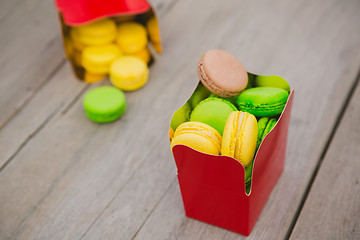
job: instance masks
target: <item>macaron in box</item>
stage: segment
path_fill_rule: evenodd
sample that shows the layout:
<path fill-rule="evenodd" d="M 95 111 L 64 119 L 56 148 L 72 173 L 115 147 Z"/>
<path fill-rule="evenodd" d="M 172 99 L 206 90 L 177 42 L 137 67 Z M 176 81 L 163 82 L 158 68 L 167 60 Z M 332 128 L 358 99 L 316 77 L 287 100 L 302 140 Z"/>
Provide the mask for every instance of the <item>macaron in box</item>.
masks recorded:
<path fill-rule="evenodd" d="M 75 1 L 71 0 L 55 0 L 60 19 L 65 52 L 72 65 L 77 78 L 89 83 L 93 83 L 108 77 L 110 72 L 116 67 L 111 68 L 112 63 L 116 60 L 123 57 L 133 57 L 139 59 L 145 63 L 146 67 L 154 60 L 149 49 L 149 42 L 158 53 L 162 52 L 158 21 L 154 11 L 146 0 L 104 0 L 100 1 L 80 0 Z M 125 60 L 127 66 L 134 64 L 139 65 L 136 61 L 129 61 Z M 147 81 L 143 81 L 141 87 Z M 137 83 L 136 86 L 141 85 Z"/>
<path fill-rule="evenodd" d="M 199 220 L 245 235 L 249 235 L 269 196 L 284 168 L 287 134 L 294 92 L 283 78 L 276 76 L 262 76 L 248 73 L 240 62 L 232 55 L 222 50 L 214 50 L 207 51 L 201 58 L 198 67 L 199 83 L 189 100 L 172 116 L 169 132 L 170 145 L 178 170 L 177 174 L 185 210 L 186 216 Z"/>

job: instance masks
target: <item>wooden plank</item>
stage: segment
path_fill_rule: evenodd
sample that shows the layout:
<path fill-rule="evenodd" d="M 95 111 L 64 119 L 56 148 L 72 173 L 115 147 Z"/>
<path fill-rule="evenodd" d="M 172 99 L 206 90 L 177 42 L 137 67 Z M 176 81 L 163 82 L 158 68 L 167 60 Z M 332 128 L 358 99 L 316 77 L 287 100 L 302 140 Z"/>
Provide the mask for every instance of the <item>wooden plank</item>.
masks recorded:
<path fill-rule="evenodd" d="M 289 137 L 286 168 L 249 239 L 282 239 L 286 236 L 300 201 L 323 149 L 337 116 L 356 76 L 360 62 L 359 55 L 351 53 L 359 46 L 359 29 L 355 33 L 352 27 L 354 22 L 359 22 L 359 18 L 353 9 L 359 8 L 359 2 L 353 2 L 341 5 L 335 2 L 326 2 L 315 1 L 306 4 L 299 2 L 281 12 L 279 2 L 272 2 L 272 7 L 266 5 L 269 9 L 259 12 L 260 5 L 257 12 L 247 26 L 250 29 L 262 29 L 256 38 L 249 33 L 236 37 L 234 26 L 231 37 L 236 40 L 229 40 L 223 32 L 224 45 L 215 41 L 215 46 L 238 48 L 232 51 L 248 55 L 248 59 L 258 55 L 265 59 L 250 66 L 258 71 L 252 71 L 260 73 L 263 68 L 267 74 L 280 74 L 286 78 L 296 90 Z M 240 239 L 239 235 L 187 218 L 181 212 L 180 196 L 173 186 L 149 217 L 137 235 L 136 239 Z M 194 33 L 202 27 L 201 33 L 207 37 L 206 27 L 201 26 L 202 16 L 192 12 L 188 12 L 188 18 L 198 18 L 191 26 Z M 253 49 L 239 49 L 236 39 L 249 39 L 252 43 L 248 48 L 260 48 L 259 52 Z M 238 15 L 241 16 L 247 12 L 253 12 L 246 5 L 238 3 Z M 177 7 L 177 11 L 181 12 L 197 6 L 187 4 L 183 8 Z M 114 216 L 105 211 L 102 221 L 107 220 L 111 217 L 115 221 Z M 218 8 L 218 16 L 228 16 L 230 13 Z M 219 24 L 229 26 L 234 19 L 229 19 Z M 351 36 L 344 41 L 340 39 L 343 34 Z M 177 209 L 172 209 L 172 202 L 178 202 Z M 237 19 L 236 23 L 246 22 L 245 16 L 243 20 Z M 272 36 L 269 29 L 274 30 L 274 21 L 276 29 Z M 262 43 L 257 39 L 261 37 L 267 41 Z M 312 18 L 312 24 L 308 24 L 308 18 Z M 236 28 L 242 29 L 239 23 Z M 271 51 L 265 49 L 271 46 Z M 297 67 L 290 67 L 295 63 Z M 121 220 L 121 215 L 116 217 Z M 111 205 L 111 209 L 117 208 Z M 256 22 L 255 26 L 250 24 Z"/>
<path fill-rule="evenodd" d="M 360 235 L 360 169 L 359 154 L 360 156 L 360 130 L 357 126 L 360 121 L 360 109 L 358 104 L 360 101 L 360 88 L 358 85 L 356 90 L 338 128 L 319 170 L 299 218 L 291 235 L 291 239 L 358 239 Z"/>
<path fill-rule="evenodd" d="M 12 119 L 0 132 L 0 169 L 13 158 L 16 154 L 39 130 L 43 128 L 50 119 L 57 113 L 64 110 L 74 99 L 77 95 L 81 93 L 83 89 L 87 88 L 85 83 L 80 81 L 76 80 L 72 74 L 72 70 L 68 62 L 64 67 L 60 68 L 59 70 L 41 90 L 33 98 L 23 110 Z"/>
<path fill-rule="evenodd" d="M 76 97 L 76 93 L 85 88 L 84 84 L 79 85 L 79 81 L 69 71 L 70 66 L 66 66 L 67 71 L 63 69 L 64 58 L 62 59 L 58 66 L 54 66 L 52 59 L 48 63 L 49 67 L 53 66 L 53 74 L 57 71 L 67 72 L 63 76 L 66 80 L 56 77 L 51 78 L 52 83 L 47 86 L 46 81 L 41 83 L 40 87 L 44 86 L 45 90 L 39 90 L 40 97 L 37 98 L 36 103 L 31 103 L 36 96 L 38 90 L 31 91 L 25 100 L 13 92 L 9 96 L 8 101 L 13 101 L 4 108 L 4 114 L 0 116 L 0 169 L 16 154 L 33 134 L 39 130 L 43 125 L 54 113 L 54 109 L 58 110 Z M 7 14 L 12 14 L 16 16 L 25 14 L 24 12 L 28 11 L 29 6 L 36 9 L 35 13 L 40 14 L 41 22 L 45 21 L 47 18 L 51 18 L 51 22 L 57 22 L 57 15 L 53 11 L 54 6 L 40 2 L 28 2 L 25 5 L 15 1 L 2 1 L 0 9 L 0 17 Z M 164 2 L 163 0 L 154 0 L 150 2 L 161 18 L 161 15 L 173 4 L 171 1 Z M 24 101 L 17 106 L 7 120 L 4 120 L 3 128 L 1 130 L 1 118 L 6 115 L 7 108 L 19 100 Z M 0 32 L 5 34 L 10 23 L 14 19 L 6 19 L 6 21 L 0 22 L 0 27 L 5 32 Z M 62 44 L 56 44 L 46 51 L 54 52 L 56 47 L 56 52 L 63 52 Z M 1 81 L 0 84 L 7 84 L 8 76 L 14 73 L 5 71 L 0 74 L 4 74 L 5 81 Z M 5 87 L 0 89 L 0 98 L 5 97 L 9 90 Z M 39 81 L 38 76 L 34 77 L 30 75 L 25 81 Z M 29 101 L 33 106 L 24 109 L 25 114 L 20 111 Z M 15 38 L 14 44 L 19 44 L 24 40 L 21 38 Z M 5 40 L 0 38 L 0 46 L 9 44 Z M 28 58 L 31 56 L 25 56 L 30 53 L 20 51 L 23 58 Z M 41 66 L 36 66 L 36 61 L 28 59 L 26 60 L 35 62 L 35 67 L 41 70 Z M 54 13 L 53 16 L 44 15 L 43 12 Z M 13 56 L 19 55 L 19 51 L 12 51 Z M 54 56 L 56 58 L 64 55 L 61 53 Z M 15 74 L 22 74 L 19 68 Z M 63 95 L 57 94 L 63 91 L 67 92 Z M 61 41 L 60 34 L 56 41 Z M 41 111 L 34 110 L 41 106 Z M 16 80 L 17 84 L 25 82 Z M 30 31 L 32 28 L 28 28 L 23 31 Z M 46 25 L 42 31 L 47 31 Z M 41 39 L 40 43 L 47 39 Z M 25 21 L 26 19 L 14 21 Z M 48 98 L 44 96 L 55 96 Z M 10 122 L 6 126 L 5 122 Z M 52 26 L 52 32 L 55 26 Z M 2 55 L 0 55 L 0 63 Z M 13 78 L 19 77 L 17 75 Z M 72 80 L 68 81 L 70 77 Z M 32 113 L 36 111 L 37 114 Z M 17 116 L 18 112 L 20 116 Z"/>
<path fill-rule="evenodd" d="M 0 75 L 0 107 L 2 113 L 0 116 L 0 128 L 2 128 L 36 93 L 48 79 L 64 58 L 58 23 L 57 14 L 55 10 L 53 1 L 49 1 L 31 0 L 32 1 L 2 1 L 2 5 L 7 10 L 2 10 L 0 17 L 2 17 L 0 24 L 0 47 L 1 51 L 0 58 L 0 64 L 1 68 Z"/>
<path fill-rule="evenodd" d="M 163 19 L 165 51 L 152 68 L 149 84 L 143 89 L 127 94 L 129 108 L 122 119 L 112 124 L 99 125 L 88 122 L 82 112 L 81 97 L 66 113 L 55 115 L 22 149 L 11 162 L 0 174 L 0 187 L 0 219 L 8 220 L 0 223 L 1 236 L 22 239 L 62 239 L 91 238 L 91 233 L 101 236 L 148 236 L 147 239 L 161 239 L 164 232 L 179 238 L 201 238 L 203 232 L 213 232 L 212 238 L 217 239 L 222 237 L 236 238 L 240 236 L 184 217 L 179 195 L 174 182 L 176 170 L 167 144 L 167 127 L 172 112 L 184 102 L 196 85 L 196 64 L 200 55 L 207 49 L 214 47 L 223 47 L 241 58 L 250 71 L 260 73 L 280 74 L 286 77 L 297 91 L 290 134 L 288 161 L 285 172 L 252 235 L 255 238 L 278 239 L 285 234 L 306 184 L 310 180 L 302 172 L 314 169 L 317 158 L 306 158 L 320 152 L 321 148 L 314 149 L 311 145 L 305 145 L 301 151 L 297 148 L 306 136 L 311 141 L 317 137 L 314 128 L 328 132 L 336 116 L 331 114 L 338 111 L 354 76 L 360 59 L 357 49 L 359 45 L 359 33 L 345 24 L 358 20 L 354 4 L 338 11 L 334 2 L 324 4 L 316 1 L 306 6 L 301 2 L 289 7 L 288 12 L 273 13 L 266 7 L 256 3 L 244 6 L 234 0 L 220 7 L 214 2 L 205 1 L 210 10 L 199 14 L 205 3 L 200 1 L 191 2 L 181 1 Z M 160 217 L 170 210 L 162 205 L 168 199 L 180 203 L 165 226 L 158 224 L 165 221 Z M 302 27 L 310 16 L 315 16 L 314 25 L 308 28 Z M 301 63 L 297 68 L 289 67 L 289 51 L 294 62 Z M 319 28 L 331 26 L 331 31 L 318 35 Z M 311 124 L 306 120 L 307 113 L 317 116 Z M 299 74 L 309 71 L 313 74 L 305 79 Z M 275 10 L 282 5 L 279 0 L 271 5 Z M 264 32 L 256 33 L 251 30 L 265 26 Z M 323 101 L 317 91 L 323 85 L 327 86 L 322 92 Z M 143 231 L 153 226 L 157 231 L 152 233 Z M 323 126 L 322 117 L 327 117 L 329 122 Z M 255 10 L 260 10 L 259 19 L 254 16 Z M 337 100 L 331 101 L 331 94 L 339 96 Z M 323 44 L 330 38 L 335 44 Z M 337 81 L 342 76 L 341 89 Z M 324 111 L 331 105 L 335 110 Z M 277 31 L 272 32 L 274 20 Z M 319 101 L 316 109 L 312 101 Z M 182 28 L 176 27 L 180 22 L 184 24 Z M 303 52 L 308 49 L 312 49 L 311 53 Z M 284 40 L 284 32 L 289 34 Z M 274 48 L 279 53 L 274 56 Z M 220 30 L 214 34 L 214 28 Z M 113 215 L 111 210 L 118 210 Z"/>
<path fill-rule="evenodd" d="M 89 123 L 84 114 L 81 105 L 81 100 L 77 101 L 78 91 L 85 89 L 84 84 L 75 80 L 68 66 L 61 68 L 51 79 L 49 84 L 45 85 L 32 100 L 0 133 L 1 150 L 6 151 L 1 153 L 1 159 L 6 159 L 13 153 L 15 160 L 27 149 L 28 145 L 33 146 L 33 140 L 47 128 L 46 124 L 53 123 L 55 119 L 61 117 L 67 113 L 67 109 L 70 104 L 70 108 L 73 100 L 78 103 L 77 118 L 80 118 L 80 125 L 84 124 L 93 129 L 98 127 L 98 125 Z M 17 228 L 17 224 L 21 224 L 36 208 L 36 201 L 39 200 L 38 196 L 42 196 L 49 194 L 47 191 L 51 191 L 51 184 L 57 181 L 58 175 L 62 171 L 66 171 L 67 164 L 70 164 L 66 160 L 67 153 L 60 152 L 52 149 L 57 148 L 59 144 L 63 150 L 71 145 L 72 149 L 76 149 L 77 145 L 72 146 L 72 132 L 74 129 L 70 127 L 71 131 L 65 131 L 69 138 L 66 143 L 56 143 L 52 145 L 48 138 L 58 141 L 64 138 L 56 134 L 60 130 L 55 130 L 54 134 L 48 131 L 42 146 L 38 145 L 30 151 L 38 151 L 36 159 L 26 154 L 19 157 L 26 163 L 24 165 L 20 163 L 21 169 L 12 168 L 12 162 L 3 171 L 7 171 L 8 167 L 17 173 L 11 175 L 15 181 L 11 183 L 10 190 L 14 185 L 18 186 L 24 184 L 23 187 L 30 189 L 28 195 L 24 198 L 18 190 L 8 196 L 2 195 L 1 201 L 9 203 L 8 197 L 13 197 L 24 203 L 23 207 L 13 205 L 7 209 L 7 205 L 0 209 L 0 218 L 8 221 L 0 221 L 0 236 L 4 237 L 11 236 L 11 232 Z M 162 5 L 157 1 L 161 6 L 164 6 L 164 10 L 159 12 L 160 18 L 171 2 Z M 88 136 L 80 136 L 83 140 L 79 141 L 80 146 L 86 143 Z M 39 166 L 31 160 L 43 162 Z M 81 228 L 73 231 L 81 235 Z M 52 169 L 46 169 L 44 173 L 40 170 L 48 167 Z M 102 205 L 99 205 L 98 211 L 101 211 Z M 31 200 L 28 202 L 23 202 L 24 199 Z M 33 176 L 35 181 L 29 180 Z M 45 228 L 45 235 L 49 234 Z M 18 152 L 14 147 L 19 147 Z M 105 203 L 110 198 L 105 198 Z M 30 182 L 36 185 L 28 185 Z M 76 152 L 76 150 L 69 152 L 72 153 Z M 59 160 L 60 156 L 65 157 Z M 104 83 L 109 85 L 109 81 Z M 31 236 L 26 236 L 29 240 Z M 41 105 L 41 111 L 38 110 Z M 55 164 L 51 160 L 55 160 Z M 87 224 L 91 224 L 90 220 Z M 36 238 L 36 234 L 32 237 Z"/>

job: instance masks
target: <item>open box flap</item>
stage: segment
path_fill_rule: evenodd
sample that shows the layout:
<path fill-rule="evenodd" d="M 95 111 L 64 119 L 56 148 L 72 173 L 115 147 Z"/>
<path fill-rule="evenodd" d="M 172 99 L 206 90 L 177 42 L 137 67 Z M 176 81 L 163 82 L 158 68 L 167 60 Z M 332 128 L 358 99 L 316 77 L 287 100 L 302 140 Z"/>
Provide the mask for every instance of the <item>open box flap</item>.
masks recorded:
<path fill-rule="evenodd" d="M 148 11 L 150 7 L 149 3 L 145 0 L 84 0 L 56 0 L 56 4 L 58 9 L 62 14 L 65 23 L 71 26 L 74 26 L 83 24 L 100 18 L 123 14 L 139 14 Z"/>

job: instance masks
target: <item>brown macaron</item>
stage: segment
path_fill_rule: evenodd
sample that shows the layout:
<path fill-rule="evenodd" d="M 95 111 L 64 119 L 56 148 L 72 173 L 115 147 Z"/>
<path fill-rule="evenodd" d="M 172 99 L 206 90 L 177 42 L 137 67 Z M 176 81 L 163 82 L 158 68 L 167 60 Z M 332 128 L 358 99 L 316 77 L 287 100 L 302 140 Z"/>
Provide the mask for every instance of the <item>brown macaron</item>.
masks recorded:
<path fill-rule="evenodd" d="M 226 51 L 217 49 L 213 49 L 206 52 L 201 58 L 198 65 L 198 74 L 200 79 L 204 86 L 208 88 L 212 92 L 221 97 L 229 97 L 240 94 L 246 87 L 248 82 L 248 76 L 247 72 L 245 68 L 239 60 L 234 56 Z"/>

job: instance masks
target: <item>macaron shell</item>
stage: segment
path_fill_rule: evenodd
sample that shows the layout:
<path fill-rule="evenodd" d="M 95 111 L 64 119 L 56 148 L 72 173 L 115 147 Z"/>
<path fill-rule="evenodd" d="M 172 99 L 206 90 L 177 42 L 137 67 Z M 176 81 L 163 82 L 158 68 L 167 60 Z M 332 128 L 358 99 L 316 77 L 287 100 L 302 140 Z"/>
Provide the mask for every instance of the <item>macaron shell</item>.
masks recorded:
<path fill-rule="evenodd" d="M 172 127 L 170 125 L 169 130 L 169 138 L 170 144 L 174 136 L 174 131 Z"/>
<path fill-rule="evenodd" d="M 255 117 L 251 114 L 244 112 L 237 111 L 239 112 L 232 112 L 229 116 L 226 123 L 222 140 L 221 151 L 222 155 L 230 156 L 236 159 L 242 163 L 244 167 L 247 167 L 253 160 L 256 148 L 257 136 L 257 121 Z"/>
<path fill-rule="evenodd" d="M 260 87 L 274 87 L 283 89 L 287 91 L 288 92 L 290 92 L 290 86 L 286 80 L 278 76 L 262 76 L 258 75 L 255 79 L 255 86 Z"/>
<path fill-rule="evenodd" d="M 201 152 L 209 154 L 218 155 L 220 154 L 221 137 L 219 133 L 212 127 L 202 123 L 196 122 L 187 122 L 180 125 L 176 130 L 172 139 L 171 144 L 171 148 L 176 145 L 180 144 L 185 145 L 194 149 Z"/>
<path fill-rule="evenodd" d="M 85 71 L 84 76 L 84 81 L 87 83 L 94 83 L 102 80 L 106 78 L 107 76 L 107 74 L 102 74 L 92 73 Z"/>
<path fill-rule="evenodd" d="M 108 18 L 104 19 L 103 19 L 91 22 L 80 26 L 76 26 L 72 27 L 72 28 L 76 35 L 78 35 L 90 37 L 97 37 L 107 35 L 116 34 L 116 25 L 114 21 Z"/>
<path fill-rule="evenodd" d="M 207 98 L 199 103 L 193 110 L 190 116 L 190 121 L 195 121 L 205 123 L 209 125 L 214 128 L 222 135 L 226 121 L 230 113 L 238 110 L 234 105 L 227 101 L 219 98 Z"/>
<path fill-rule="evenodd" d="M 257 149 L 262 141 L 262 137 L 266 127 L 268 123 L 270 118 L 268 117 L 263 117 L 259 119 L 257 125 L 258 123 L 258 130 L 257 147 L 256 147 Z"/>
<path fill-rule="evenodd" d="M 126 57 L 121 57 L 113 62 L 110 68 L 110 79 L 113 85 L 121 89 L 126 91 L 130 91 L 135 90 L 141 87 L 146 83 L 148 79 L 149 71 L 148 66 L 144 62 L 137 58 L 128 56 L 124 56 Z"/>
<path fill-rule="evenodd" d="M 263 140 L 269 132 L 273 129 L 277 122 L 277 119 L 273 118 L 271 118 L 267 124 L 265 129 L 264 130 L 264 131 L 261 138 L 261 143 Z"/>
<path fill-rule="evenodd" d="M 189 121 L 190 117 L 191 109 L 190 104 L 187 102 L 173 114 L 170 125 L 172 129 L 176 130 L 178 126 L 185 122 Z"/>
<path fill-rule="evenodd" d="M 161 42 L 160 38 L 160 34 L 158 22 L 156 18 L 154 17 L 152 17 L 152 18 L 148 20 L 147 24 L 146 24 L 149 35 L 150 38 L 152 42 L 159 43 Z"/>
<path fill-rule="evenodd" d="M 288 92 L 284 90 L 279 88 L 265 87 L 254 87 L 256 88 L 251 88 L 244 91 L 239 95 L 238 99 L 237 104 L 240 110 L 248 112 L 258 117 L 263 117 L 280 115 L 284 108 L 286 104 L 289 94 Z"/>
<path fill-rule="evenodd" d="M 71 28 L 70 33 L 71 39 L 81 45 L 87 45 L 91 46 L 102 45 L 110 43 L 114 41 L 116 37 L 116 25 L 114 21 L 109 19 L 105 19 L 93 22 L 84 25 Z"/>
<path fill-rule="evenodd" d="M 107 74 L 109 71 L 111 63 L 122 54 L 120 49 L 117 45 L 113 44 L 97 47 L 89 47 L 85 48 L 82 54 L 82 66 L 88 71 L 94 73 L 103 74 Z"/>
<path fill-rule="evenodd" d="M 110 86 L 104 86 L 102 87 L 94 88 L 87 93 L 84 98 L 83 103 L 84 108 L 85 112 L 89 119 L 96 122 L 103 123 L 113 121 L 122 116 L 126 109 L 126 101 L 124 93 L 120 90 Z"/>
<path fill-rule="evenodd" d="M 144 26 L 138 23 L 134 22 L 126 22 L 124 23 L 119 25 L 118 30 L 116 41 L 119 46 L 124 53 L 129 53 L 129 54 L 138 52 L 145 48 L 147 44 L 147 34 L 146 30 Z"/>
<path fill-rule="evenodd" d="M 215 50 L 210 50 L 203 55 L 200 60 L 198 66 L 198 74 L 201 81 L 209 90 L 219 96 L 224 97 L 230 97 L 238 94 L 243 91 L 246 87 L 248 82 L 248 78 L 247 71 L 241 63 L 236 57 L 225 51 L 217 49 L 213 49 Z"/>
<path fill-rule="evenodd" d="M 127 55 L 132 56 L 138 58 L 143 61 L 147 64 L 148 64 L 151 59 L 151 54 L 148 48 L 146 46 L 144 49 L 140 50 L 140 51 L 135 53 L 129 54 Z"/>
<path fill-rule="evenodd" d="M 203 84 L 199 83 L 191 97 L 190 97 L 188 101 L 190 105 L 191 109 L 194 109 L 198 103 L 199 103 L 203 100 L 207 98 L 211 93 Z"/>
<path fill-rule="evenodd" d="M 209 96 L 209 98 L 221 98 L 230 102 L 234 105 L 236 105 L 238 97 L 238 95 L 233 96 L 228 98 L 224 98 L 217 95 L 213 93 L 212 92 Z"/>

